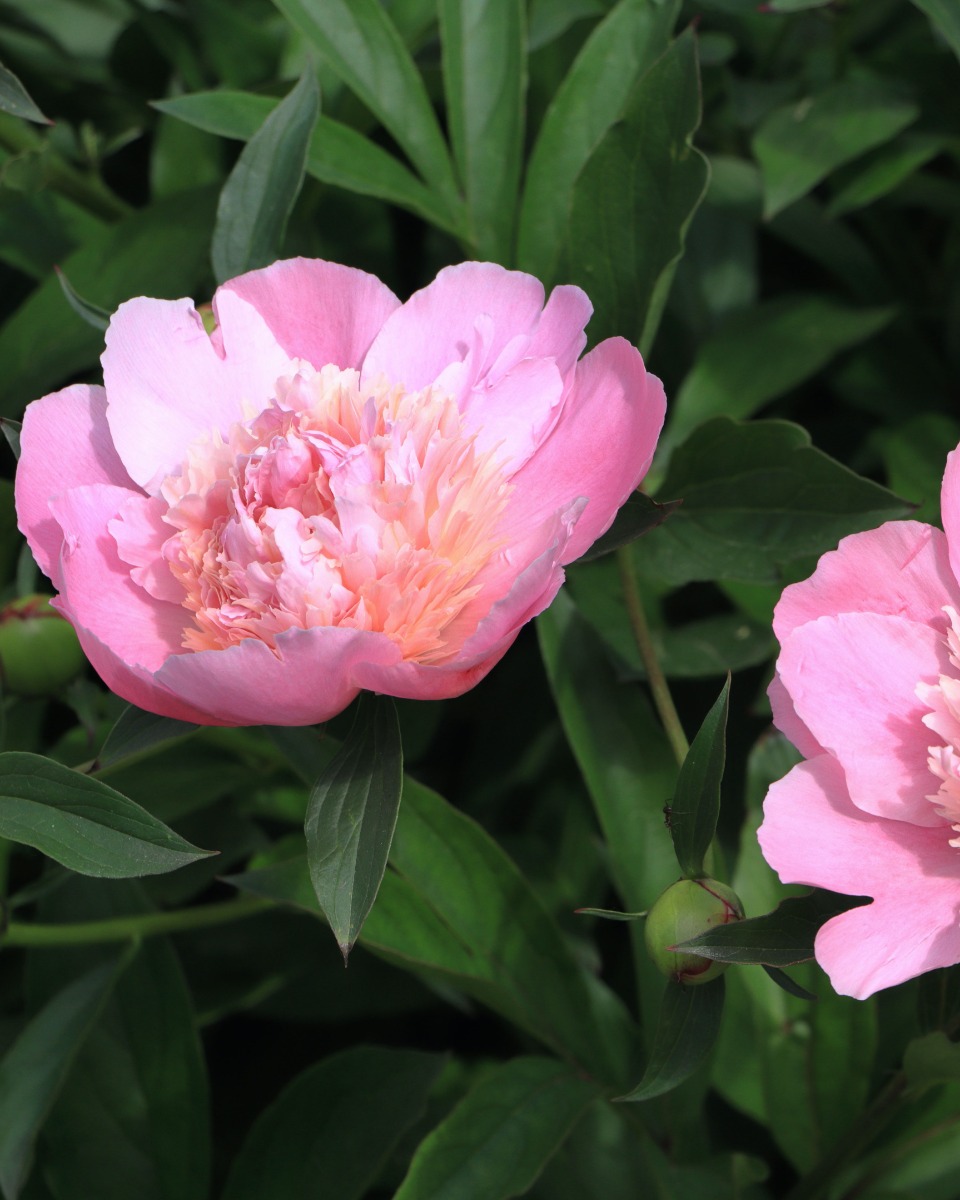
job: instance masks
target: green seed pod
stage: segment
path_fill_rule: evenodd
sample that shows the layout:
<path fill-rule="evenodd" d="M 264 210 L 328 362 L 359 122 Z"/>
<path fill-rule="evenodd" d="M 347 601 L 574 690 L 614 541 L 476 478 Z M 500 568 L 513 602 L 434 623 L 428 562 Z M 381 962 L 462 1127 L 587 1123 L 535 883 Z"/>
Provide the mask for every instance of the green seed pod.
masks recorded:
<path fill-rule="evenodd" d="M 12 602 L 0 610 L 0 682 L 4 691 L 28 697 L 35 697 L 55 694 L 79 673 L 86 661 L 73 627 L 49 605 L 49 596 L 32 595 Z"/>
<path fill-rule="evenodd" d="M 670 948 L 699 935 L 713 927 L 742 919 L 744 914 L 740 900 L 730 888 L 710 878 L 679 880 L 664 891 L 649 911 L 645 922 L 645 939 L 648 952 L 660 971 L 675 981 L 692 985 L 703 984 L 716 978 L 727 969 L 728 964 L 687 952 L 676 952 Z"/>

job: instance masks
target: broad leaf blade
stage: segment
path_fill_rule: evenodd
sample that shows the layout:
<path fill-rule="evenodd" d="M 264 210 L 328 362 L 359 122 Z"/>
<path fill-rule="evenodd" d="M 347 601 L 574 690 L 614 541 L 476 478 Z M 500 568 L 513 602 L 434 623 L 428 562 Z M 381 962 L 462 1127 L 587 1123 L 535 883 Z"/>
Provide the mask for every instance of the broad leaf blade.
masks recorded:
<path fill-rule="evenodd" d="M 254 268 L 266 266 L 278 257 L 286 224 L 303 183 L 308 146 L 319 111 L 319 91 L 315 73 L 309 62 L 299 81 L 289 94 L 270 114 L 244 148 L 221 192 L 212 244 L 212 260 L 215 277 L 221 282 Z"/>
<path fill-rule="evenodd" d="M 6 67 L 0 64 L 0 110 L 20 118 L 39 124 L 52 125 L 52 121 L 43 114 L 27 92 L 19 78 Z"/>
<path fill-rule="evenodd" d="M 724 979 L 720 978 L 703 985 L 691 986 L 669 980 L 664 992 L 657 1030 L 649 1061 L 643 1077 L 634 1090 L 618 1099 L 624 1101 L 641 1101 L 648 1100 L 672 1090 L 689 1078 L 704 1062 L 712 1049 L 719 1032 L 724 1000 Z"/>
<path fill-rule="evenodd" d="M 151 751 L 171 741 L 185 737 L 195 732 L 199 726 L 144 711 L 132 705 L 128 705 L 110 730 L 97 756 L 96 765 L 98 771 L 117 764 L 122 761 Z"/>
<path fill-rule="evenodd" d="M 934 28 L 938 30 L 953 50 L 958 59 L 960 59 L 960 12 L 953 0 L 913 0 L 914 4 L 926 14 Z"/>
<path fill-rule="evenodd" d="M 16 1200 L 30 1172 L 36 1138 L 67 1077 L 76 1055 L 108 999 L 121 967 L 113 963 L 108 963 L 75 980 L 60 991 L 35 1015 L 0 1062 L 0 1187 L 6 1200 Z"/>
<path fill-rule="evenodd" d="M 305 825 L 310 873 L 316 895 L 346 959 L 375 900 L 383 877 L 397 821 L 403 785 L 402 753 L 399 724 L 394 703 L 389 697 L 362 697 L 353 730 L 338 754 L 314 785 L 308 803 Z"/>
<path fill-rule="evenodd" d="M 665 521 L 679 506 L 683 501 L 656 502 L 642 492 L 634 492 L 618 512 L 611 527 L 602 535 L 578 561 L 583 562 L 598 558 L 636 540 Z"/>
<path fill-rule="evenodd" d="M 102 878 L 121 878 L 163 873 L 209 856 L 212 852 L 194 847 L 140 806 L 107 785 L 39 755 L 22 752 L 0 753 L 0 836 L 34 847 L 75 872 Z"/>
<path fill-rule="evenodd" d="M 221 1200 L 275 1200 L 279 1197 L 306 1197 L 317 1193 L 317 1168 L 322 1167 L 322 1192 L 339 1200 L 358 1200 L 367 1193 L 402 1134 L 423 1114 L 430 1090 L 443 1066 L 442 1057 L 417 1051 L 358 1046 L 330 1057 L 299 1074 L 257 1119 L 233 1165 Z"/>
<path fill-rule="evenodd" d="M 394 1200 L 508 1200 L 526 1193 L 588 1105 L 600 1096 L 599 1090 L 562 1063 L 546 1058 L 520 1057 L 500 1065 L 489 1073 L 420 1145 Z"/>
<path fill-rule="evenodd" d="M 695 879 L 704 874 L 704 858 L 715 833 L 720 807 L 720 786 L 724 770 L 726 729 L 729 706 L 730 680 L 728 676 L 719 696 L 707 715 L 686 756 L 679 774 L 670 813 L 670 828 L 680 869 L 685 877 Z"/>
<path fill-rule="evenodd" d="M 525 5 L 519 0 L 440 0 L 439 9 L 447 115 L 453 149 L 466 197 L 470 241 L 477 258 L 506 262 L 512 257 L 513 233 L 521 161 L 526 73 L 524 38 Z"/>

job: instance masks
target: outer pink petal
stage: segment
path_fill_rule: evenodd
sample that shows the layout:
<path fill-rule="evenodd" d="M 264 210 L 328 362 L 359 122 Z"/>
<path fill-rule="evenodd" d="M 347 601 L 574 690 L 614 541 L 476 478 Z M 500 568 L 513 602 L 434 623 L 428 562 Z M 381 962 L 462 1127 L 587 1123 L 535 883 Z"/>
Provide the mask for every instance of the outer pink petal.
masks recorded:
<path fill-rule="evenodd" d="M 907 617 L 917 622 L 943 624 L 942 607 L 960 603 L 960 589 L 950 568 L 946 538 L 940 531 L 918 521 L 889 522 L 879 528 L 845 537 L 836 550 L 823 555 L 810 578 L 786 588 L 774 612 L 774 631 L 782 644 L 796 627 L 818 617 L 853 612 L 868 612 Z"/>
<path fill-rule="evenodd" d="M 476 433 L 476 447 L 479 452 L 495 449 L 499 460 L 510 474 L 519 469 L 535 452 L 556 422 L 563 393 L 563 381 L 553 359 L 524 359 L 489 389 L 479 388 L 466 396 L 461 405 L 466 433 Z"/>
<path fill-rule="evenodd" d="M 325 627 L 306 630 L 293 629 L 277 636 L 277 655 L 257 639 L 248 639 L 225 650 L 202 651 L 169 659 L 156 674 L 157 682 L 207 714 L 206 723 L 228 725 L 307 725 L 327 720 L 344 709 L 364 686 L 362 674 L 372 666 L 384 666 L 400 662 L 399 649 L 385 635 L 339 627 Z"/>
<path fill-rule="evenodd" d="M 479 317 L 489 317 L 491 338 L 486 348 L 485 366 L 492 366 L 508 343 L 519 335 L 533 333 L 540 316 L 544 300 L 543 286 L 534 277 L 489 263 L 468 262 L 443 269 L 434 281 L 416 293 L 387 319 L 364 360 L 362 375 L 365 382 L 381 374 L 413 391 L 431 385 L 449 364 L 460 362 L 475 343 L 474 325 Z"/>
<path fill-rule="evenodd" d="M 843 767 L 851 800 L 865 812 L 923 825 L 935 825 L 939 820 L 927 796 L 936 791 L 936 781 L 926 765 L 931 734 L 922 721 L 929 708 L 915 695 L 918 682 L 935 683 L 949 663 L 944 633 L 902 617 L 858 613 L 820 618 L 798 627 L 784 645 L 776 668 L 800 718 L 822 747 Z"/>
<path fill-rule="evenodd" d="M 534 333 L 525 351 L 527 357 L 549 357 L 554 359 L 561 374 L 565 379 L 572 370 L 586 345 L 585 327 L 593 313 L 593 307 L 587 296 L 580 288 L 570 285 L 562 285 L 553 289 Z"/>
<path fill-rule="evenodd" d="M 227 322 L 216 340 L 208 336 L 190 299 L 172 301 L 138 298 L 119 306 L 106 332 L 106 347 L 102 359 L 108 403 L 108 419 L 115 446 L 132 478 L 149 492 L 155 491 L 162 479 L 182 463 L 187 446 L 197 437 L 215 430 L 226 433 L 234 423 L 262 410 L 274 393 L 277 378 L 289 369 L 289 359 L 266 325 L 244 301 L 234 297 L 222 306 Z"/>
<path fill-rule="evenodd" d="M 59 607 L 79 629 L 90 632 L 122 661 L 152 672 L 169 656 L 182 653 L 181 640 L 187 614 L 182 606 L 154 599 L 130 579 L 130 567 L 119 559 L 116 543 L 106 527 L 129 496 L 129 490 L 109 485 L 96 485 L 71 489 L 52 500 L 51 508 L 64 533 L 60 569 L 62 594 Z"/>
<path fill-rule="evenodd" d="M 823 748 L 796 713 L 793 703 L 779 675 L 774 675 L 767 692 L 772 711 L 773 723 L 805 757 L 811 758 L 823 753 Z"/>
<path fill-rule="evenodd" d="M 74 385 L 29 404 L 25 413 L 21 433 L 22 459 L 16 475 L 15 494 L 19 527 L 26 537 L 37 563 L 48 577 L 59 587 L 59 561 L 63 533 L 49 510 L 49 500 L 64 489 L 85 484 L 110 484 L 130 488 L 134 487 L 114 448 L 106 418 L 106 396 L 103 388 L 84 385 Z"/>
<path fill-rule="evenodd" d="M 288 358 L 304 358 L 318 368 L 333 363 L 342 369 L 359 368 L 371 344 L 386 319 L 401 303 L 377 277 L 356 269 L 320 260 L 293 258 L 243 275 L 222 285 L 213 301 L 227 344 L 231 335 L 240 331 L 245 309 L 266 326 Z"/>
<path fill-rule="evenodd" d="M 574 384 L 553 430 L 528 463 L 513 477 L 514 491 L 504 516 L 503 535 L 513 538 L 544 520 L 549 513 L 564 510 L 577 496 L 589 499 L 560 561 L 565 564 L 579 557 L 610 525 L 615 514 L 643 478 L 652 458 L 665 415 L 665 398 L 660 380 L 646 373 L 639 352 L 623 338 L 611 338 L 599 345 L 578 364 Z"/>
<path fill-rule="evenodd" d="M 785 778 L 771 787 L 764 807 L 765 819 L 758 833 L 763 853 L 785 883 L 800 883 L 827 888 L 844 894 L 874 896 L 874 903 L 833 918 L 822 927 L 815 943 L 816 956 L 839 993 L 861 998 L 929 970 L 960 962 L 960 852 L 949 845 L 950 830 L 943 822 L 934 830 L 866 815 L 849 801 L 840 768 L 826 755 L 795 767 Z"/>
<path fill-rule="evenodd" d="M 960 581 L 960 450 L 953 450 L 947 457 L 941 492 L 941 516 L 949 549 L 949 557 L 954 579 Z"/>

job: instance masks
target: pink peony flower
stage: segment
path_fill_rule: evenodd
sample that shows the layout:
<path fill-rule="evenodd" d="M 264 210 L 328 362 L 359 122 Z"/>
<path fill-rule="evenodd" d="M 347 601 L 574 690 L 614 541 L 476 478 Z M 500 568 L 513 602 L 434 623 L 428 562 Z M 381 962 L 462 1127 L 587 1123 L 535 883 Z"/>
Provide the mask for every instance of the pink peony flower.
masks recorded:
<path fill-rule="evenodd" d="M 490 264 L 466 263 L 447 269 L 404 304 L 367 273 L 322 261 L 293 259 L 227 282 L 213 299 L 217 328 L 209 337 L 191 302 L 138 298 L 123 304 L 110 322 L 103 359 L 104 387 L 73 385 L 27 407 L 16 488 L 19 522 L 37 560 L 60 592 L 56 605 L 76 627 L 84 649 L 105 683 L 125 699 L 159 714 L 207 724 L 309 724 L 336 715 L 363 689 L 424 700 L 458 695 L 477 683 L 505 653 L 523 624 L 548 606 L 564 579 L 563 568 L 605 531 L 649 466 L 664 416 L 664 390 L 626 340 L 610 338 L 578 362 L 592 307 L 576 287 L 557 287 L 547 302 L 537 279 Z"/>
<path fill-rule="evenodd" d="M 897 522 L 845 538 L 837 550 L 824 555 L 810 579 L 787 588 L 775 612 L 774 628 L 782 647 L 770 693 L 776 724 L 807 758 L 769 790 L 759 836 L 764 855 L 785 882 L 818 886 L 852 896 L 872 896 L 873 902 L 830 919 L 819 931 L 814 952 L 838 992 L 860 998 L 924 972 L 960 961 L 960 470 L 960 448 L 948 457 L 942 492 L 944 532 L 918 522 Z"/>

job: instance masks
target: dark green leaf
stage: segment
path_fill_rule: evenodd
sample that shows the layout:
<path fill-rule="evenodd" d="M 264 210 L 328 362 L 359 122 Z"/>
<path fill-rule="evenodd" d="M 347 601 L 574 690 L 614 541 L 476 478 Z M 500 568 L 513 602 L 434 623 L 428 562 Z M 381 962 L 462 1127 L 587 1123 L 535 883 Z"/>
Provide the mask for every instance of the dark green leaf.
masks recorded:
<path fill-rule="evenodd" d="M 301 1073 L 258 1118 L 233 1164 L 222 1200 L 273 1200 L 328 1195 L 339 1200 L 357 1200 L 368 1192 L 401 1135 L 423 1114 L 429 1093 L 443 1065 L 442 1057 L 416 1051 L 360 1046 L 331 1056 Z"/>
<path fill-rule="evenodd" d="M 913 0 L 914 4 L 926 14 L 934 28 L 939 32 L 953 50 L 956 56 L 960 59 L 960 11 L 952 0 Z"/>
<path fill-rule="evenodd" d="M 57 267 L 56 274 L 66 300 L 75 313 L 90 326 L 100 331 L 105 331 L 109 323 L 111 314 L 105 309 L 86 300 L 77 293 L 70 283 L 65 273 Z"/>
<path fill-rule="evenodd" d="M 469 241 L 477 258 L 503 262 L 511 258 L 523 143 L 524 101 L 526 85 L 526 61 L 524 40 L 525 4 L 519 0 L 440 0 L 439 9 L 447 119 L 452 146 L 466 197 Z"/>
<path fill-rule="evenodd" d="M 666 49 L 679 6 L 674 0 L 657 6 L 642 0 L 620 0 L 606 18 L 591 32 L 547 110 L 528 163 L 519 223 L 518 264 L 546 282 L 553 281 L 568 221 L 577 177 L 614 122 L 618 120 L 633 86 Z M 557 0 L 549 0 L 551 14 L 556 16 Z M 531 12 L 531 35 L 535 17 Z"/>
<path fill-rule="evenodd" d="M 610 128 L 576 180 L 566 239 L 563 275 L 584 287 L 596 307 L 590 333 L 597 340 L 617 333 L 638 344 L 646 355 L 658 325 L 675 266 L 682 253 L 686 229 L 705 191 L 709 172 L 707 161 L 690 143 L 700 120 L 700 93 L 694 36 L 688 29 L 642 77 L 631 94 L 623 118 Z"/>
<path fill-rule="evenodd" d="M 30 1021 L 0 1062 L 0 1187 L 6 1200 L 17 1200 L 31 1168 L 37 1136 L 68 1075 L 74 1059 L 109 997 L 125 960 L 118 964 L 108 963 L 76 979 L 54 995 Z"/>
<path fill-rule="evenodd" d="M 150 751 L 171 741 L 180 739 L 196 731 L 197 726 L 144 711 L 132 705 L 128 705 L 110 730 L 96 758 L 96 768 L 100 770 L 124 760 Z"/>
<path fill-rule="evenodd" d="M 934 524 L 940 523 L 940 494 L 944 465 L 947 455 L 960 443 L 960 422 L 953 414 L 926 412 L 897 425 L 877 427 L 871 439 L 879 448 L 889 485 L 898 495 L 918 506 L 913 519 Z"/>
<path fill-rule="evenodd" d="M 663 445 L 675 446 L 703 422 L 718 415 L 736 419 L 752 416 L 762 406 L 805 381 L 829 363 L 840 352 L 862 342 L 884 329 L 896 314 L 893 308 L 854 308 L 821 296 L 792 296 L 760 304 L 730 318 L 702 346 L 674 401 Z"/>
<path fill-rule="evenodd" d="M 640 1083 L 629 1093 L 619 1098 L 623 1101 L 639 1101 L 648 1100 L 672 1090 L 689 1078 L 704 1062 L 712 1049 L 719 1031 L 724 999 L 724 979 L 720 978 L 694 987 L 669 980 L 662 999 L 658 1025 L 648 1064 Z"/>
<path fill-rule="evenodd" d="M 910 1087 L 921 1088 L 944 1082 L 960 1082 L 960 1044 L 951 1041 L 943 1031 L 934 1031 L 913 1040 L 907 1045 L 904 1057 L 904 1068 Z"/>
<path fill-rule="evenodd" d="M 17 460 L 19 460 L 20 454 L 20 444 L 21 422 L 8 417 L 0 417 L 0 428 L 6 441 Z"/>
<path fill-rule="evenodd" d="M 66 867 L 83 874 L 107 878 L 139 876 L 169 871 L 214 853 L 194 847 L 137 804 L 102 783 L 39 755 L 19 752 L 0 753 L 0 836 L 37 848 Z"/>
<path fill-rule="evenodd" d="M 815 994 L 807 990 L 797 983 L 782 969 L 762 963 L 762 969 L 776 985 L 789 994 L 799 999 L 809 1002 L 814 1002 L 818 999 Z"/>
<path fill-rule="evenodd" d="M 598 1088 L 564 1065 L 547 1058 L 519 1057 L 497 1066 L 459 1103 L 452 1113 L 420 1145 L 394 1200 L 508 1200 L 526 1193 L 588 1105 L 600 1096 Z"/>
<path fill-rule="evenodd" d="M 363 195 L 373 196 L 406 209 L 450 232 L 460 232 L 459 222 L 451 215 L 450 206 L 444 203 L 395 157 L 352 128 L 320 114 L 308 146 L 306 172 L 319 181 Z M 152 103 L 154 107 L 198 128 L 224 137 L 247 141 L 278 103 L 273 98 L 252 93 L 219 90 L 190 94 Z"/>
<path fill-rule="evenodd" d="M 611 527 L 602 535 L 578 561 L 585 562 L 598 558 L 636 540 L 665 521 L 679 506 L 683 501 L 656 502 L 642 492 L 634 492 L 618 512 Z"/>
<path fill-rule="evenodd" d="M 346 960 L 376 898 L 384 874 L 397 820 L 403 787 L 403 763 L 399 724 L 395 704 L 389 697 L 363 695 L 360 700 L 355 723 L 343 747 L 313 786 L 307 808 L 305 827 L 310 874 L 318 900 Z"/>
<path fill-rule="evenodd" d="M 671 807 L 670 828 L 679 865 L 684 877 L 695 879 L 704 874 L 704 858 L 715 833 L 720 807 L 720 787 L 724 770 L 726 750 L 726 729 L 729 706 L 730 679 L 729 675 L 720 695 L 708 713 L 687 754 L 681 767 Z"/>
<path fill-rule="evenodd" d="M 694 580 L 729 579 L 760 583 L 779 583 L 782 564 L 833 548 L 842 536 L 908 514 L 911 508 L 886 489 L 851 472 L 810 445 L 809 436 L 800 427 L 780 420 L 739 424 L 722 417 L 701 426 L 673 455 L 662 490 L 685 501 L 670 520 L 646 536 L 637 562 L 640 569 L 677 585 Z"/>
<path fill-rule="evenodd" d="M 0 110 L 35 123 L 49 125 L 54 124 L 39 109 L 15 74 L 0 63 Z"/>
<path fill-rule="evenodd" d="M 819 928 L 826 920 L 864 902 L 860 900 L 824 892 L 815 891 L 806 896 L 789 898 L 783 901 L 774 912 L 717 927 L 676 947 L 714 960 L 732 963 L 759 963 L 782 968 L 814 958 L 814 941 Z"/>
<path fill-rule="evenodd" d="M 942 137 L 919 133 L 905 135 L 892 141 L 865 158 L 842 183 L 838 177 L 839 187 L 826 209 L 829 218 L 860 209 L 887 194 L 945 148 L 946 140 Z"/>
<path fill-rule="evenodd" d="M 384 7 L 376 0 L 274 0 L 278 7 L 317 49 L 329 65 L 393 136 L 420 173 L 449 203 L 456 200 L 457 190 L 446 145 L 420 74 Z"/>
<path fill-rule="evenodd" d="M 220 195 L 211 251 L 215 277 L 221 282 L 254 268 L 266 266 L 278 257 L 286 225 L 303 183 L 308 148 L 319 111 L 319 91 L 314 67 L 308 62 L 299 82 L 271 113 L 243 149 Z"/>
<path fill-rule="evenodd" d="M 577 915 L 591 916 L 623 922 L 632 922 L 645 916 L 646 912 L 626 912 L 601 908 L 585 907 L 574 910 Z"/>
<path fill-rule="evenodd" d="M 800 198 L 838 167 L 890 139 L 916 119 L 920 110 L 913 102 L 887 84 L 864 80 L 844 79 L 830 85 L 818 94 L 776 110 L 765 119 L 753 139 L 753 149 L 763 175 L 765 196 L 764 215 L 770 217 Z"/>

